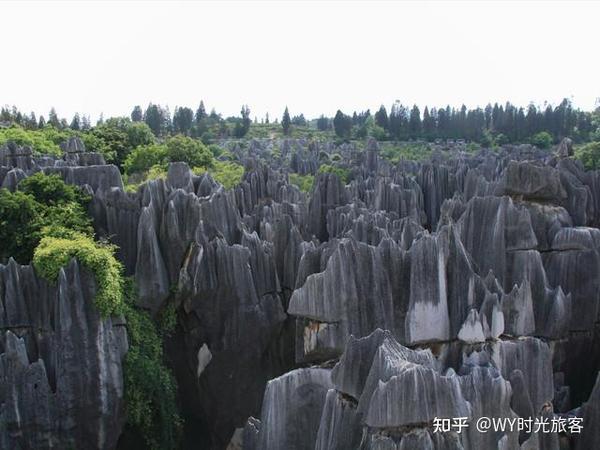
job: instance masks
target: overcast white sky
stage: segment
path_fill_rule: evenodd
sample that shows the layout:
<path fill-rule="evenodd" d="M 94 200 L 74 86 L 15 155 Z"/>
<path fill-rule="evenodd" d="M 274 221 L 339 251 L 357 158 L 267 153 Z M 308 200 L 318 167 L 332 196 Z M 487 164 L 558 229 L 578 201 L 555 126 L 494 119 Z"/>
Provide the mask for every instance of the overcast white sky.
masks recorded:
<path fill-rule="evenodd" d="M 249 104 L 253 116 L 280 116 L 287 104 L 292 115 L 302 112 L 309 118 L 324 113 L 332 116 L 338 108 L 348 112 L 389 105 L 397 98 L 405 104 L 475 106 L 497 101 L 526 105 L 531 101 L 557 103 L 564 97 L 571 97 L 576 106 L 591 110 L 600 94 L 599 3 L 515 2 L 494 3 L 318 2 L 280 2 L 160 3 L 156 2 L 54 3 L 0 3 L 0 28 L 3 38 L 0 53 L 0 104 L 16 105 L 23 110 L 46 114 L 53 105 L 61 116 L 71 117 L 76 111 L 93 116 L 128 115 L 135 104 L 146 106 L 149 102 L 196 107 L 200 100 L 225 115 L 238 115 L 241 104 Z"/>

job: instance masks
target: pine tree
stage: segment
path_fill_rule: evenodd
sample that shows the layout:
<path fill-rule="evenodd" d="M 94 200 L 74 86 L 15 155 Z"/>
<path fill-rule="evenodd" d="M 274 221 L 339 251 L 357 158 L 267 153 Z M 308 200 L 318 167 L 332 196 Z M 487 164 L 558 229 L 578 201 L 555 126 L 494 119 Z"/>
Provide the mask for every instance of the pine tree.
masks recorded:
<path fill-rule="evenodd" d="M 73 130 L 78 131 L 81 129 L 81 122 L 80 118 L 79 113 L 75 113 L 70 125 L 69 128 Z"/>
<path fill-rule="evenodd" d="M 291 121 L 287 105 L 286 107 L 281 122 L 284 134 L 284 135 L 288 136 L 291 130 L 290 131 L 291 125 Z"/>
<path fill-rule="evenodd" d="M 201 101 L 198 108 L 197 109 L 195 115 L 195 120 L 196 124 L 200 124 L 203 120 L 207 118 L 207 116 L 205 108 L 203 101 Z"/>
<path fill-rule="evenodd" d="M 136 105 L 132 111 L 130 116 L 132 121 L 135 122 L 141 122 L 143 119 L 143 113 L 141 107 L 142 106 Z"/>
<path fill-rule="evenodd" d="M 384 105 L 381 105 L 379 109 L 375 114 L 374 116 L 375 124 L 379 126 L 385 130 L 389 130 L 389 120 L 388 115 L 386 109 Z"/>
<path fill-rule="evenodd" d="M 408 127 L 409 131 L 409 137 L 415 139 L 421 137 L 421 124 L 420 111 L 417 105 L 414 105 L 412 109 L 411 109 Z"/>
<path fill-rule="evenodd" d="M 317 123 L 316 123 L 318 131 L 326 131 L 328 128 L 329 130 L 329 119 L 323 115 L 322 115 L 317 119 Z"/>
<path fill-rule="evenodd" d="M 423 134 L 425 139 L 430 140 L 435 137 L 435 121 L 434 117 L 430 114 L 427 105 L 424 110 L 423 117 L 423 123 L 422 121 L 423 129 Z"/>
<path fill-rule="evenodd" d="M 56 108 L 52 107 L 49 113 L 49 118 L 48 123 L 56 128 L 60 128 L 60 122 L 55 109 Z"/>
<path fill-rule="evenodd" d="M 344 139 L 348 139 L 351 133 L 353 122 L 352 117 L 346 115 L 339 110 L 338 110 L 333 120 L 333 124 L 335 132 L 337 136 Z"/>

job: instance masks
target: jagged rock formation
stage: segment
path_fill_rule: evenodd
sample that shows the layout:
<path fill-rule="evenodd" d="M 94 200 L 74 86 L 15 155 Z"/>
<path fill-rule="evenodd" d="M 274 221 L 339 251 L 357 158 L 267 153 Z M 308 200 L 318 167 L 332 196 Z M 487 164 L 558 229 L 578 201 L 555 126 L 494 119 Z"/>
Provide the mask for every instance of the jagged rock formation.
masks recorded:
<path fill-rule="evenodd" d="M 590 398 L 600 364 L 600 231 L 600 172 L 587 172 L 560 145 L 558 157 L 527 145 L 469 154 L 454 149 L 435 151 L 430 161 L 389 163 L 372 140 L 363 151 L 354 144 L 310 143 L 300 140 L 254 140 L 228 149 L 247 168 L 238 186 L 227 191 L 207 173 L 196 177 L 184 163 L 171 164 L 166 178 L 146 182 L 135 192 L 125 192 L 117 168 L 84 151 L 78 142 L 66 143 L 64 159 L 34 157 L 31 151 L 10 145 L 0 151 L 0 184 L 14 190 L 19 180 L 38 170 L 60 174 L 67 182 L 82 185 L 93 195 L 90 209 L 96 232 L 119 246 L 118 256 L 139 287 L 139 305 L 157 314 L 170 304 L 177 308 L 177 331 L 164 345 L 179 385 L 181 401 L 187 421 L 187 442 L 197 448 L 292 449 L 556 449 L 560 437 L 513 432 L 480 434 L 470 428 L 463 433 L 434 433 L 432 418 L 465 416 L 471 424 L 481 416 L 514 418 L 578 413 L 574 408 L 591 398 L 581 413 L 593 421 L 597 387 Z M 346 185 L 334 173 L 317 173 L 312 191 L 307 195 L 289 183 L 288 173 L 315 174 L 321 162 L 335 163 L 350 174 Z M 581 436 L 586 445 L 600 446 L 594 432 Z M 5 353 L 15 355 L 20 342 L 11 337 Z M 25 301 L 8 292 L 15 306 Z"/>
<path fill-rule="evenodd" d="M 115 448 L 124 422 L 122 359 L 127 351 L 127 336 L 123 322 L 118 318 L 101 319 L 93 303 L 96 289 L 94 278 L 73 261 L 61 271 L 56 287 L 38 277 L 31 266 L 20 266 L 11 259 L 8 265 L 0 265 L 0 327 L 2 334 L 0 341 L 0 449 L 35 449 L 58 448 L 100 449 Z"/>

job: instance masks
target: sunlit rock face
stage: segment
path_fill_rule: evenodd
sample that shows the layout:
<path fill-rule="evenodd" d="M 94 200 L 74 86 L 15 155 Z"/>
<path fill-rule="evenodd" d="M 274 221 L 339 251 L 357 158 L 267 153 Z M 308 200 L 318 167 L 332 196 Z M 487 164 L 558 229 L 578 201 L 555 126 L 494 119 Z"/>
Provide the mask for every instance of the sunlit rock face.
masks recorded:
<path fill-rule="evenodd" d="M 594 421 L 595 384 L 600 362 L 600 231 L 600 173 L 587 171 L 569 156 L 568 143 L 561 144 L 557 157 L 531 146 L 508 146 L 467 155 L 456 146 L 433 152 L 430 161 L 387 162 L 373 141 L 365 145 L 268 139 L 224 144 L 233 158 L 246 167 L 240 183 L 228 191 L 211 174 L 194 175 L 184 163 L 172 163 L 165 178 L 145 182 L 134 192 L 125 192 L 118 170 L 74 141 L 65 144 L 63 158 L 34 156 L 31 150 L 10 144 L 0 150 L 0 185 L 15 190 L 19 181 L 40 169 L 83 187 L 93 196 L 89 208 L 97 235 L 118 245 L 118 257 L 139 288 L 139 305 L 157 315 L 169 304 L 177 309 L 177 330 L 165 342 L 166 355 L 179 384 L 180 400 L 187 421 L 185 442 L 197 448 L 292 449 L 554 449 L 566 439 L 555 434 L 543 437 L 524 433 L 434 433 L 433 417 L 465 416 L 470 423 L 483 416 L 511 418 L 569 413 L 590 399 L 580 413 Z M 67 435 L 53 417 L 58 383 L 57 363 L 56 341 L 16 325 L 1 339 L 2 369 L 20 395 L 13 397 L 2 391 L 10 427 L 0 429 L 1 445 L 40 448 L 43 444 L 23 444 L 17 437 L 41 442 Z M 77 448 L 114 448 L 122 422 L 122 376 L 119 363 L 125 349 L 121 323 L 97 322 L 103 336 L 85 342 L 105 342 L 99 356 L 110 362 L 101 383 L 84 388 L 107 393 L 107 404 L 86 403 L 91 415 L 77 414 L 71 426 Z M 58 326 L 55 307 L 29 307 L 36 288 L 15 288 L 1 284 L 3 320 L 34 314 L 44 330 Z M 29 411 L 31 389 L 20 387 L 30 372 L 46 382 L 47 398 Z M 291 173 L 316 176 L 311 190 L 305 193 L 289 182 Z M 600 448 L 596 434 L 590 432 L 568 448 Z M 63 373 L 68 383 L 83 383 L 91 369 Z M 316 172 L 323 161 L 333 162 L 346 176 Z M 14 433 L 15 410 L 30 433 Z M 86 283 L 69 288 L 86 300 Z M 30 269 L 20 269 L 20 279 L 37 279 Z M 74 267 L 65 268 L 66 280 L 73 280 Z M 39 297 L 60 296 L 50 288 Z"/>

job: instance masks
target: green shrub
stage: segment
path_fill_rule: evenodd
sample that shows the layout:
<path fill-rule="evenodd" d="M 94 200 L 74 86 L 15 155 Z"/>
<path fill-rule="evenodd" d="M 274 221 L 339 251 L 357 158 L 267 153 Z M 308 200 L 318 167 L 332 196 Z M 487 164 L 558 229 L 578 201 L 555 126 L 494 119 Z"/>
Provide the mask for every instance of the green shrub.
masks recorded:
<path fill-rule="evenodd" d="M 208 171 L 215 180 L 223 185 L 226 189 L 230 189 L 236 186 L 241 180 L 244 173 L 244 167 L 241 165 L 234 162 L 226 161 L 221 161 L 215 160 L 212 166 Z M 195 167 L 193 171 L 197 176 L 207 171 L 207 169 L 202 167 Z"/>
<path fill-rule="evenodd" d="M 56 282 L 61 268 L 67 265 L 71 259 L 76 258 L 84 267 L 95 275 L 97 287 L 95 303 L 102 316 L 107 316 L 114 313 L 121 313 L 123 305 L 123 292 L 122 269 L 121 265 L 114 256 L 115 247 L 94 242 L 91 237 L 78 233 L 65 230 L 62 237 L 48 236 L 43 237 L 34 252 L 33 263 L 36 270 L 41 276 L 52 282 Z"/>
<path fill-rule="evenodd" d="M 176 399 L 177 388 L 175 379 L 163 361 L 162 335 L 148 313 L 135 308 L 135 289 L 131 280 L 126 280 L 125 303 L 124 312 L 127 323 L 129 350 L 125 358 L 124 371 L 125 396 L 127 420 L 127 426 L 131 427 L 140 434 L 149 449 L 168 449 L 177 448 L 182 424 L 178 411 Z M 169 319 L 169 326 L 173 325 Z"/>
<path fill-rule="evenodd" d="M 501 146 L 509 143 L 509 140 L 507 136 L 502 133 L 499 133 L 495 136 L 494 141 L 494 145 L 497 146 Z"/>
<path fill-rule="evenodd" d="M 56 205 L 71 202 L 78 202 L 82 204 L 87 204 L 89 197 L 83 193 L 79 187 L 72 185 L 66 184 L 59 175 L 55 174 L 46 175 L 42 172 L 38 172 L 26 178 L 19 183 L 18 189 L 33 196 L 36 201 L 48 205 Z"/>
<path fill-rule="evenodd" d="M 288 176 L 289 183 L 295 185 L 303 192 L 307 193 L 311 192 L 313 187 L 314 181 L 314 176 L 309 174 L 305 175 L 301 175 L 294 173 L 289 173 Z"/>
<path fill-rule="evenodd" d="M 319 168 L 318 173 L 335 173 L 342 182 L 342 183 L 347 184 L 349 180 L 349 174 L 350 176 L 349 170 L 338 167 L 326 164 L 322 164 Z"/>
<path fill-rule="evenodd" d="M 127 157 L 136 147 L 150 145 L 156 141 L 150 128 L 144 122 L 133 122 L 128 118 L 118 117 L 108 119 L 107 121 L 93 128 L 89 134 L 88 142 L 84 139 L 84 143 L 92 149 L 103 154 L 108 161 L 113 162 L 120 166 L 123 164 Z"/>
<path fill-rule="evenodd" d="M 203 143 L 186 136 L 181 135 L 177 135 L 167 139 L 166 144 L 167 159 L 171 162 L 185 162 L 191 167 L 211 167 L 213 160 L 212 154 Z"/>
<path fill-rule="evenodd" d="M 219 146 L 215 144 L 211 144 L 207 146 L 209 147 L 208 148 L 211 152 L 214 158 L 216 158 L 220 156 L 223 152 L 225 150 Z"/>
<path fill-rule="evenodd" d="M 33 257 L 34 251 L 42 237 L 57 229 L 69 229 L 89 236 L 93 235 L 92 223 L 84 207 L 89 199 L 76 187 L 67 185 L 57 176 L 47 176 L 39 173 L 19 182 L 19 190 L 13 193 L 5 189 L 0 190 L 0 239 L 1 245 L 0 258 L 5 259 L 11 256 L 21 264 L 28 264 Z"/>
<path fill-rule="evenodd" d="M 475 153 L 481 149 L 481 147 L 478 143 L 472 142 L 470 142 L 467 146 L 466 151 L 469 153 Z"/>
<path fill-rule="evenodd" d="M 542 149 L 547 149 L 552 145 L 553 139 L 551 134 L 545 131 L 543 131 L 533 135 L 530 139 L 530 143 Z"/>
<path fill-rule="evenodd" d="M 39 226 L 42 213 L 42 205 L 36 201 L 31 195 L 18 191 L 13 193 L 5 189 L 0 189 L 0 258 L 5 259 L 12 257 L 21 264 L 26 264 L 30 262 L 35 248 L 39 239 L 39 234 L 40 230 Z"/>
<path fill-rule="evenodd" d="M 575 157 L 581 161 L 586 169 L 591 170 L 596 170 L 600 169 L 600 141 L 598 142 L 592 142 L 587 144 L 580 147 L 575 150 Z"/>
<path fill-rule="evenodd" d="M 123 164 L 123 168 L 125 173 L 129 174 L 146 171 L 155 165 L 164 164 L 167 158 L 167 149 L 165 145 L 157 144 L 152 144 L 150 145 L 143 145 L 136 148 L 128 155 Z"/>
<path fill-rule="evenodd" d="M 13 126 L 8 128 L 0 128 L 0 147 L 8 141 L 12 141 L 21 146 L 30 146 L 33 150 L 35 154 L 61 155 L 62 153 L 59 144 L 64 141 L 69 137 L 69 133 L 60 131 L 50 126 L 44 128 L 39 130 L 26 130 L 19 126 Z"/>
<path fill-rule="evenodd" d="M 422 161 L 431 157 L 431 150 L 428 145 L 420 143 L 401 144 L 403 145 L 388 143 L 384 143 L 382 146 L 381 155 L 392 163 L 395 164 L 402 160 Z"/>

